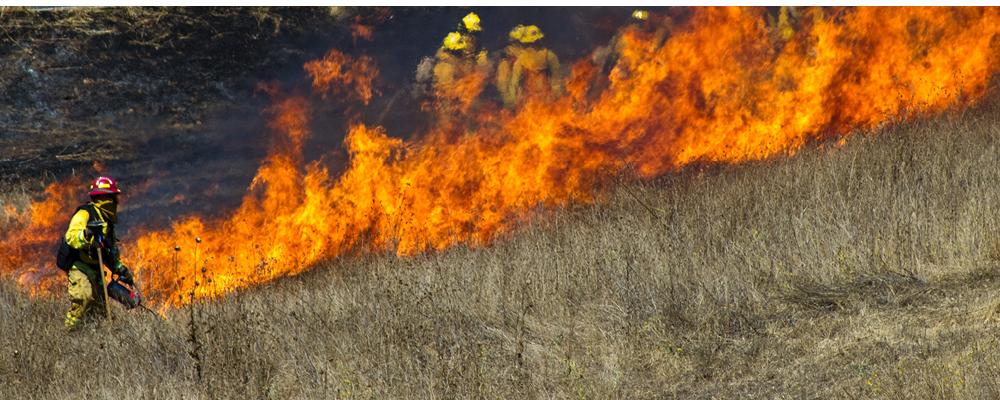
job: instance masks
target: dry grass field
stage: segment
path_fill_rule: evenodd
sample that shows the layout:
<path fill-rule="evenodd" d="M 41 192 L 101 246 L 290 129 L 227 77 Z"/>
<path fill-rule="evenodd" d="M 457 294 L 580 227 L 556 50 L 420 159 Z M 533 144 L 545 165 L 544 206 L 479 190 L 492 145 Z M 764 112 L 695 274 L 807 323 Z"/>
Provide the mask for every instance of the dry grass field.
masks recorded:
<path fill-rule="evenodd" d="M 117 318 L 68 335 L 61 329 L 65 298 L 31 300 L 7 281 L 0 284 L 0 398 L 865 398 L 1000 398 L 1000 195 L 1000 106 L 988 105 L 969 112 L 853 136 L 844 147 L 811 148 L 787 159 L 727 167 L 693 168 L 653 182 L 619 186 L 602 205 L 561 210 L 485 249 L 459 249 L 406 259 L 380 254 L 330 261 L 305 274 L 231 296 L 168 312 L 164 322 L 144 313 L 116 311 Z"/>

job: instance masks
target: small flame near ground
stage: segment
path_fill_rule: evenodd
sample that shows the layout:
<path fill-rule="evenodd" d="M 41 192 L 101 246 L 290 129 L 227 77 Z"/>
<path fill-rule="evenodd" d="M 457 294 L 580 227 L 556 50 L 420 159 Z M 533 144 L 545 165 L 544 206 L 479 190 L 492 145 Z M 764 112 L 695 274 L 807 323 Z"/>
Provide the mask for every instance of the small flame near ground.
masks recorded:
<path fill-rule="evenodd" d="M 557 99 L 529 98 L 514 112 L 482 113 L 439 125 L 410 143 L 390 136 L 381 127 L 355 123 L 349 129 L 344 142 L 350 161 L 343 173 L 333 174 L 318 162 L 306 162 L 301 153 L 310 132 L 311 97 L 273 91 L 274 104 L 266 110 L 275 139 L 239 207 L 225 218 L 186 217 L 164 230 L 133 229 L 135 239 L 121 244 L 150 295 L 164 307 L 182 305 L 194 298 L 209 298 L 304 271 L 318 261 L 354 251 L 393 251 L 402 256 L 443 249 L 458 244 L 484 246 L 543 209 L 600 200 L 599 183 L 631 167 L 643 178 L 656 177 L 695 162 L 735 163 L 791 154 L 811 142 L 837 139 L 840 144 L 851 131 L 969 106 L 984 96 L 997 66 L 1000 16 L 995 8 L 904 8 L 805 9 L 801 26 L 786 43 L 775 43 L 758 8 L 698 8 L 690 19 L 678 24 L 663 46 L 654 46 L 652 34 L 634 27 L 623 29 L 621 59 L 596 95 L 592 86 L 603 78 L 587 59 L 573 64 L 565 95 Z M 22 210 L 4 209 L 17 228 L 0 237 L 0 269 L 38 294 L 58 290 L 62 276 L 51 264 L 54 245 L 79 197 L 82 181 L 68 181 L 49 185 L 44 199 Z M 372 83 L 377 71 L 372 60 L 331 50 L 324 58 L 305 64 L 315 94 L 344 96 L 366 104 L 375 93 Z"/>

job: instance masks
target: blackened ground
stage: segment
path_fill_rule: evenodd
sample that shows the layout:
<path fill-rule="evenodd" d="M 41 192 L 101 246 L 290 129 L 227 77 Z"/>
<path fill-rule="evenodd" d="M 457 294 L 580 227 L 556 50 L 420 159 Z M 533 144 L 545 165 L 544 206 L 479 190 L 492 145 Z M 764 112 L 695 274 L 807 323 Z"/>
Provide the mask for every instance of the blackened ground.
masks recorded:
<path fill-rule="evenodd" d="M 256 81 L 313 55 L 288 44 L 314 40 L 334 42 L 338 33 L 335 21 L 316 9 L 148 8 L 101 8 L 38 10 L 5 8 L 0 14 L 0 58 L 5 67 L 0 73 L 0 180 L 6 182 L 37 176 L 40 171 L 62 177 L 69 169 L 87 166 L 94 161 L 113 162 L 147 158 L 147 142 L 157 136 L 193 136 L 202 134 L 204 121 L 220 110 L 241 102 Z"/>

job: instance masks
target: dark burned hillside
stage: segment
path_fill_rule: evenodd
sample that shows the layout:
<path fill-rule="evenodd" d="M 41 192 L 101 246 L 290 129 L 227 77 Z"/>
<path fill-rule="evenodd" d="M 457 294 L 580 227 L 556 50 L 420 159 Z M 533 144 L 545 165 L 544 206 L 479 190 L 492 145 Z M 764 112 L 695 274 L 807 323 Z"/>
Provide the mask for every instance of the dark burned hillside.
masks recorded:
<path fill-rule="evenodd" d="M 99 160 L 111 162 L 136 158 L 153 135 L 181 136 L 204 129 L 199 126 L 214 113 L 242 104 L 258 81 L 299 65 L 311 55 L 299 45 L 304 42 L 333 43 L 345 33 L 328 9 L 300 8 L 63 8 L 40 10 L 5 7 L 0 14 L 0 79 L 0 180 L 9 181 L 47 171 L 58 173 Z"/>

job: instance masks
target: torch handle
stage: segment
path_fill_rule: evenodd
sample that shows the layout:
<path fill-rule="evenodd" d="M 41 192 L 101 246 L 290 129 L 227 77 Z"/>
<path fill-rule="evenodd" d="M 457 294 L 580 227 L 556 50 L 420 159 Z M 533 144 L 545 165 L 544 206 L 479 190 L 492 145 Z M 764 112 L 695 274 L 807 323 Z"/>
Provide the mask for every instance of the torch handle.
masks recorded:
<path fill-rule="evenodd" d="M 100 235 L 97 236 L 98 242 L 97 254 L 98 256 L 98 268 L 100 279 L 100 283 L 102 290 L 106 314 L 110 322 L 112 320 L 112 316 L 110 310 L 110 305 L 109 300 L 103 269 L 104 269 L 103 256 L 103 237 Z"/>

